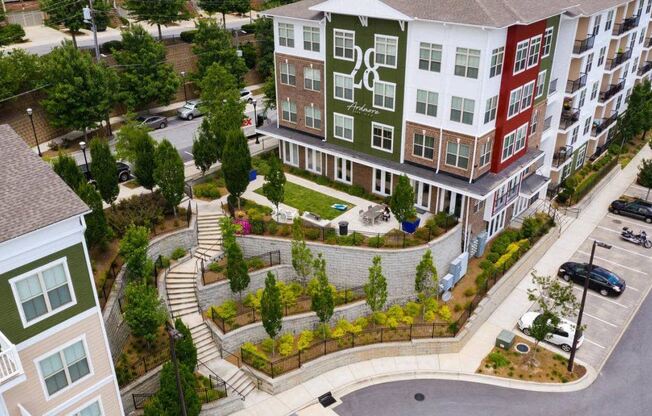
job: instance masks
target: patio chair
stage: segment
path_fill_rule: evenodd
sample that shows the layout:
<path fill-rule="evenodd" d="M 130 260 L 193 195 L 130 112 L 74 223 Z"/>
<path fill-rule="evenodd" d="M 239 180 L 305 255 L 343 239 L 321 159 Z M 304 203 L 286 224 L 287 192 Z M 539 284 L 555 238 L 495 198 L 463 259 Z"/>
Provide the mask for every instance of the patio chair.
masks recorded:
<path fill-rule="evenodd" d="M 293 211 L 286 211 L 284 212 L 285 216 L 286 222 L 293 222 L 295 216 Z"/>
<path fill-rule="evenodd" d="M 277 221 L 278 222 L 285 222 L 287 221 L 287 217 L 285 212 L 279 209 L 278 212 L 275 210 L 272 211 L 272 219 Z"/>

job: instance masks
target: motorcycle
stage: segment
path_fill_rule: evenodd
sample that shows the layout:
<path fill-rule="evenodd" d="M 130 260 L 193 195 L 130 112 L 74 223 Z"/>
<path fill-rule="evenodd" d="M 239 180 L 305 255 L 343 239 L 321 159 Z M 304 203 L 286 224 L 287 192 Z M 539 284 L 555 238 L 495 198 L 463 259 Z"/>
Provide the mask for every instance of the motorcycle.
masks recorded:
<path fill-rule="evenodd" d="M 635 234 L 632 230 L 627 227 L 623 227 L 621 234 L 621 238 L 625 240 L 635 244 L 640 245 L 646 248 L 652 248 L 652 240 L 648 239 L 645 231 L 641 231 L 639 234 Z"/>

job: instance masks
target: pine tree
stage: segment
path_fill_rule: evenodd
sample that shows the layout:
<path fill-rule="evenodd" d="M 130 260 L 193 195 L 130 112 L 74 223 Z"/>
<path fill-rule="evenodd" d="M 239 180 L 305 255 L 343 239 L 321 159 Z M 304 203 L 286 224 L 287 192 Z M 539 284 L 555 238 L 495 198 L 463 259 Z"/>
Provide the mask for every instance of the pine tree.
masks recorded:
<path fill-rule="evenodd" d="M 179 393 L 177 389 L 176 375 L 173 363 L 168 361 L 164 364 L 160 373 L 160 387 L 153 399 L 148 401 L 145 410 L 145 416 L 178 416 L 182 415 L 181 405 L 179 399 Z M 188 416 L 198 416 L 201 411 L 201 401 L 198 396 L 197 391 L 197 380 L 192 369 L 184 365 L 179 365 L 179 369 L 180 377 L 186 410 Z"/>
<path fill-rule="evenodd" d="M 134 163 L 134 168 L 133 172 L 136 179 L 141 186 L 151 191 L 156 184 L 154 177 L 155 163 L 155 158 L 152 156 L 156 154 L 156 142 L 147 134 L 136 139 L 135 144 L 135 149 L 136 153 Z"/>
<path fill-rule="evenodd" d="M 284 199 L 284 187 L 286 182 L 286 178 L 279 158 L 274 154 L 269 161 L 269 171 L 265 178 L 265 182 L 263 185 L 263 193 L 267 198 L 276 207 L 277 217 L 279 210 L 279 205 Z"/>
<path fill-rule="evenodd" d="M 374 313 L 383 309 L 387 299 L 387 282 L 385 277 L 382 272 L 381 257 L 377 255 L 373 259 L 373 264 L 369 269 L 368 283 L 365 285 L 364 289 L 366 297 L 366 303 Z"/>
<path fill-rule="evenodd" d="M 276 336 L 280 333 L 282 326 L 282 317 L 281 296 L 280 291 L 273 273 L 272 272 L 268 272 L 265 282 L 265 287 L 262 294 L 261 303 L 261 317 L 263 325 L 269 337 L 275 341 Z M 272 354 L 274 354 L 274 346 L 273 348 Z"/>
<path fill-rule="evenodd" d="M 301 218 L 295 218 L 292 226 L 293 238 L 291 245 L 292 266 L 300 280 L 302 285 L 306 286 L 307 279 L 310 275 L 312 271 L 312 267 L 314 263 L 314 259 L 311 250 L 306 244 L 301 222 Z"/>
<path fill-rule="evenodd" d="M 78 189 L 80 185 L 86 181 L 75 159 L 68 155 L 60 152 L 57 158 L 52 161 L 52 167 L 55 173 L 60 176 L 69 187 L 74 191 Z"/>
<path fill-rule="evenodd" d="M 314 275 L 318 283 L 316 290 L 311 294 L 311 308 L 317 315 L 322 325 L 328 322 L 332 317 L 334 310 L 334 304 L 333 291 L 329 283 L 325 268 L 325 261 L 320 253 L 314 263 Z M 325 328 L 323 328 L 323 336 L 325 339 Z"/>
<path fill-rule="evenodd" d="M 119 182 L 116 161 L 112 154 L 107 142 L 94 137 L 90 144 L 90 154 L 92 159 L 91 168 L 91 174 L 96 183 L 97 189 L 105 202 L 112 205 L 118 196 L 119 192 Z"/>
<path fill-rule="evenodd" d="M 174 323 L 175 328 L 181 333 L 182 337 L 181 339 L 177 340 L 175 345 L 177 358 L 181 364 L 185 365 L 187 368 L 194 369 L 197 365 L 197 350 L 194 344 L 190 330 L 183 322 L 180 318 L 177 318 Z"/>
<path fill-rule="evenodd" d="M 227 189 L 232 196 L 238 199 L 238 208 L 240 208 L 240 197 L 247 188 L 249 181 L 249 173 L 252 167 L 249 148 L 245 137 L 240 128 L 229 131 L 226 136 L 227 139 L 224 148 L 222 160 L 222 170 L 226 184 Z"/>
<path fill-rule="evenodd" d="M 155 157 L 154 179 L 166 201 L 172 207 L 175 217 L 177 214 L 177 206 L 183 198 L 185 181 L 183 161 L 176 150 L 168 140 L 163 140 L 157 147 Z"/>
<path fill-rule="evenodd" d="M 145 339 L 149 349 L 152 343 L 157 337 L 158 331 L 165 322 L 167 318 L 167 312 L 161 300 L 155 287 L 146 284 L 142 282 L 131 282 L 127 284 L 125 291 L 125 307 L 124 318 L 133 335 Z"/>
<path fill-rule="evenodd" d="M 148 256 L 147 251 L 149 243 L 149 231 L 146 227 L 138 226 L 130 226 L 126 231 L 120 243 L 119 253 L 125 261 L 129 280 L 136 281 L 143 281 L 153 275 L 153 262 Z"/>
<path fill-rule="evenodd" d="M 239 105 L 233 110 L 235 114 L 232 118 L 239 119 L 233 121 L 235 125 L 231 127 L 233 128 L 241 126 L 242 114 L 244 110 L 244 103 L 241 102 L 237 80 L 229 69 L 218 63 L 214 63 L 207 68 L 204 76 L 201 79 L 198 84 L 202 92 L 202 104 L 210 112 L 214 112 L 223 107 L 226 100 Z"/>
<path fill-rule="evenodd" d="M 145 21 L 152 25 L 156 25 L 158 29 L 159 40 L 163 40 L 162 36 L 161 25 L 166 26 L 181 20 L 186 20 L 190 17 L 186 10 L 186 6 L 187 0 L 160 0 L 156 1 L 146 0 L 126 0 L 124 6 L 130 13 L 130 15 L 136 17 L 137 22 Z"/>
<path fill-rule="evenodd" d="M 110 236 L 111 232 L 107 224 L 102 204 L 102 198 L 92 185 L 82 182 L 77 189 L 78 196 L 91 208 L 92 212 L 85 216 L 86 227 L 85 236 L 88 245 L 92 247 L 95 246 L 100 246 L 106 243 Z"/>
<path fill-rule="evenodd" d="M 415 291 L 422 294 L 427 297 L 432 296 L 433 293 L 438 293 L 438 276 L 436 268 L 434 265 L 431 249 L 427 249 L 416 269 L 415 284 Z"/>
<path fill-rule="evenodd" d="M 274 38 L 274 25 L 271 18 L 265 18 L 261 17 L 254 22 L 255 26 L 255 37 L 259 51 L 259 55 L 257 68 L 263 79 L 269 79 L 269 77 L 273 75 L 274 65 L 274 51 L 275 47 Z"/>
<path fill-rule="evenodd" d="M 242 250 L 236 242 L 232 242 L 227 248 L 226 254 L 227 260 L 226 271 L 226 275 L 229 282 L 230 288 L 233 293 L 238 293 L 240 300 L 243 292 L 248 286 L 250 282 L 250 278 L 247 265 L 243 257 Z"/>
<path fill-rule="evenodd" d="M 195 165 L 201 171 L 202 177 L 213 164 L 217 162 L 219 154 L 218 141 L 211 137 L 208 131 L 208 126 L 210 122 L 208 118 L 204 118 L 200 127 L 197 138 L 193 141 L 192 152 Z"/>
<path fill-rule="evenodd" d="M 398 182 L 390 198 L 389 206 L 396 219 L 401 223 L 410 220 L 416 216 L 416 211 L 414 207 L 414 190 L 406 174 L 399 177 Z"/>

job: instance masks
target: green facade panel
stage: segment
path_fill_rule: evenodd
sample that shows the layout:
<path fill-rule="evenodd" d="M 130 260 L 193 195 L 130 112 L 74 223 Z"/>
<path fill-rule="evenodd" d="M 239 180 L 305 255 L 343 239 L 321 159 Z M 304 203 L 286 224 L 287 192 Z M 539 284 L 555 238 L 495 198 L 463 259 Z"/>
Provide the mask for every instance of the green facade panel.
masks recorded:
<path fill-rule="evenodd" d="M 553 27 L 553 37 L 549 55 L 541 59 L 539 72 L 546 70 L 546 77 L 545 81 L 544 94 L 536 100 L 535 98 L 535 104 L 543 101 L 547 99 L 550 84 L 556 44 L 558 35 L 560 16 L 558 15 L 547 19 L 546 29 L 547 28 Z M 559 85 L 557 85 L 557 89 L 563 88 Z"/>

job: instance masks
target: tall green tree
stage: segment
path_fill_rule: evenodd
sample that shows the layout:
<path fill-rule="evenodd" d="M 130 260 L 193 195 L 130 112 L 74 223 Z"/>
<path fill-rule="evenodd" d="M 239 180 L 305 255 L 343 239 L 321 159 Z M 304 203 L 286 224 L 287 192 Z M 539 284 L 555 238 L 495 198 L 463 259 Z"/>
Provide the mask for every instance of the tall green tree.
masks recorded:
<path fill-rule="evenodd" d="M 142 138 L 149 136 L 149 140 L 153 140 L 149 134 L 150 128 L 138 122 L 133 118 L 134 114 L 128 114 L 127 116 L 128 120 L 116 133 L 115 151 L 116 157 L 122 160 L 126 160 L 132 163 L 135 163 L 137 152 L 137 142 Z"/>
<path fill-rule="evenodd" d="M 381 257 L 377 255 L 372 259 L 372 265 L 369 269 L 368 282 L 365 286 L 364 289 L 366 297 L 366 303 L 374 313 L 383 309 L 387 300 L 387 282 L 385 277 L 382 272 Z"/>
<path fill-rule="evenodd" d="M 55 173 L 60 176 L 73 191 L 76 191 L 82 183 L 86 182 L 86 181 L 75 159 L 68 155 L 60 152 L 57 158 L 52 161 L 52 167 Z"/>
<path fill-rule="evenodd" d="M 238 103 L 238 114 L 233 118 L 239 118 L 238 124 L 242 121 L 242 113 L 244 110 L 244 103 L 241 103 L 237 79 L 227 68 L 219 63 L 212 63 L 208 68 L 198 84 L 202 92 L 202 105 L 210 111 L 214 112 L 229 102 L 234 101 Z"/>
<path fill-rule="evenodd" d="M 248 70 L 245 62 L 243 58 L 238 56 L 237 50 L 232 43 L 232 36 L 231 32 L 218 26 L 214 20 L 202 19 L 197 24 L 197 31 L 193 40 L 193 51 L 197 57 L 198 61 L 198 65 L 197 79 L 202 80 L 206 75 L 208 70 L 212 65 L 217 64 L 225 68 L 229 74 L 233 76 L 236 82 L 236 86 L 240 88 L 244 86 L 244 76 Z"/>
<path fill-rule="evenodd" d="M 135 159 L 133 165 L 133 172 L 139 184 L 145 188 L 151 191 L 156 184 L 154 176 L 155 164 L 155 158 L 151 155 L 155 155 L 157 147 L 155 142 L 148 134 L 144 136 L 139 136 L 135 141 Z"/>
<path fill-rule="evenodd" d="M 106 0 L 93 0 L 93 9 L 95 10 L 95 14 L 94 18 L 96 27 L 98 31 L 105 31 L 109 25 L 110 19 L 110 14 L 112 9 L 112 5 Z"/>
<path fill-rule="evenodd" d="M 38 55 L 30 54 L 19 48 L 13 50 L 10 54 L 0 51 L 0 100 L 2 100 L 32 89 L 43 84 L 42 76 L 42 62 Z"/>
<path fill-rule="evenodd" d="M 429 248 L 423 255 L 421 260 L 417 266 L 415 280 L 415 291 L 422 294 L 427 297 L 439 292 L 438 287 L 438 274 L 434 264 L 431 250 Z"/>
<path fill-rule="evenodd" d="M 122 41 L 123 49 L 115 51 L 113 55 L 121 71 L 120 76 L 120 86 L 119 99 L 130 109 L 139 109 L 154 103 L 168 105 L 181 85 L 180 77 L 174 71 L 172 65 L 166 63 L 166 55 L 165 46 L 157 41 L 141 26 L 137 24 L 122 32 Z"/>
<path fill-rule="evenodd" d="M 286 179 L 281 162 L 277 156 L 273 155 L 269 161 L 269 171 L 265 178 L 265 181 L 263 185 L 263 193 L 267 198 L 276 208 L 276 212 L 279 213 L 279 205 L 284 199 L 284 190 Z"/>
<path fill-rule="evenodd" d="M 266 96 L 263 98 L 264 106 L 264 110 L 265 112 L 270 109 L 276 109 L 276 79 L 273 70 L 272 73 L 266 80 L 263 87 L 263 92 Z"/>
<path fill-rule="evenodd" d="M 86 182 L 81 182 L 77 189 L 77 194 L 88 206 L 93 211 L 85 216 L 86 227 L 85 236 L 87 243 L 90 247 L 97 246 L 103 246 L 107 242 L 111 235 L 111 231 L 108 227 L 103 209 L 102 201 L 101 197 L 94 187 Z"/>
<path fill-rule="evenodd" d="M 645 200 L 648 201 L 650 190 L 652 187 L 652 159 L 643 159 L 641 164 L 639 167 L 639 171 L 637 180 L 638 184 L 648 189 Z"/>
<path fill-rule="evenodd" d="M 159 390 L 151 400 L 146 404 L 144 412 L 145 416 L 182 416 L 182 412 L 176 380 L 176 376 L 173 363 L 168 361 L 163 366 L 160 375 L 160 385 Z M 201 403 L 197 391 L 198 386 L 197 381 L 192 369 L 184 365 L 179 365 L 179 369 L 180 377 L 186 410 L 188 416 L 198 416 L 201 411 Z"/>
<path fill-rule="evenodd" d="M 120 242 L 119 253 L 125 261 L 129 280 L 136 281 L 146 281 L 153 273 L 153 262 L 148 256 L 147 251 L 149 243 L 149 231 L 146 227 L 140 226 L 129 226 Z"/>
<path fill-rule="evenodd" d="M 107 142 L 95 137 L 90 144 L 90 154 L 92 159 L 91 168 L 91 174 L 96 183 L 97 188 L 104 201 L 109 204 L 113 204 L 119 194 L 118 175 L 116 161 L 112 154 Z"/>
<path fill-rule="evenodd" d="M 223 27 L 226 27 L 225 15 L 234 11 L 234 0 L 199 0 L 198 5 L 211 16 L 216 13 L 220 13 L 222 16 Z"/>
<path fill-rule="evenodd" d="M 247 141 L 241 129 L 227 131 L 226 140 L 223 152 L 222 163 L 222 170 L 226 184 L 227 189 L 238 201 L 238 207 L 240 207 L 240 197 L 247 188 L 249 181 L 249 173 L 252 169 L 250 152 Z"/>
<path fill-rule="evenodd" d="M 263 325 L 269 337 L 275 341 L 276 336 L 280 333 L 282 326 L 282 316 L 281 294 L 274 275 L 272 272 L 268 272 L 265 282 L 265 287 L 262 294 L 261 303 L 261 317 Z M 274 346 L 272 352 L 274 355 Z"/>
<path fill-rule="evenodd" d="M 185 365 L 188 369 L 193 369 L 197 367 L 197 350 L 194 344 L 190 329 L 186 326 L 180 318 L 177 318 L 174 323 L 175 329 L 177 329 L 182 336 L 183 337 L 176 341 L 175 346 L 177 358 L 181 364 Z"/>
<path fill-rule="evenodd" d="M 214 140 L 207 132 L 209 121 L 206 117 L 202 122 L 197 137 L 193 140 L 192 151 L 195 166 L 201 171 L 202 177 L 213 164 L 217 162 L 218 158 L 218 152 L 219 152 L 217 140 Z"/>
<path fill-rule="evenodd" d="M 389 206 L 393 214 L 399 222 L 404 222 L 410 220 L 416 216 L 416 211 L 414 207 L 414 190 L 406 174 L 399 177 L 398 182 L 390 198 Z"/>
<path fill-rule="evenodd" d="M 40 10 L 47 14 L 47 22 L 55 26 L 63 25 L 69 30 L 72 37 L 72 43 L 75 49 L 77 47 L 77 43 L 76 36 L 84 25 L 83 16 L 83 10 L 84 4 L 76 1 L 46 0 L 39 0 Z"/>
<path fill-rule="evenodd" d="M 156 25 L 158 29 L 159 40 L 163 40 L 162 36 L 161 25 L 167 26 L 173 23 L 183 20 L 187 20 L 189 17 L 186 7 L 187 0 L 126 0 L 123 5 L 138 22 L 145 21 L 152 25 Z"/>
<path fill-rule="evenodd" d="M 148 348 L 151 348 L 151 343 L 156 340 L 160 328 L 165 322 L 167 318 L 167 312 L 161 300 L 155 287 L 146 284 L 142 282 L 131 282 L 127 284 L 125 291 L 125 305 L 124 318 L 133 335 L 137 337 L 142 338 L 147 342 Z"/>
<path fill-rule="evenodd" d="M 55 127 L 84 131 L 85 137 L 89 128 L 93 128 L 106 117 L 112 107 L 117 78 L 115 72 L 103 64 L 97 64 L 93 62 L 90 54 L 77 50 L 71 43 L 66 41 L 43 58 L 43 83 L 49 86 L 45 88 L 45 97 L 41 103 L 47 114 L 51 124 Z"/>
<path fill-rule="evenodd" d="M 652 128 L 652 91 L 650 86 L 650 82 L 647 80 L 642 83 L 635 85 L 628 100 L 628 105 L 627 110 L 623 116 L 618 119 L 617 126 L 617 134 L 622 144 L 626 143 L 639 134 L 646 134 L 649 129 Z"/>
<path fill-rule="evenodd" d="M 301 218 L 296 217 L 293 222 L 292 228 L 293 238 L 291 245 L 291 249 L 292 265 L 302 285 L 306 285 L 308 278 L 311 274 L 313 269 L 314 259 L 310 248 L 306 245 L 304 232 L 303 231 Z"/>
<path fill-rule="evenodd" d="M 242 292 L 247 288 L 250 282 L 250 278 L 247 265 L 244 259 L 242 251 L 239 245 L 235 241 L 226 248 L 226 256 L 227 260 L 226 269 L 226 274 L 231 291 L 238 294 L 240 301 L 242 296 Z"/>
<path fill-rule="evenodd" d="M 334 311 L 334 302 L 333 291 L 328 279 L 325 268 L 325 261 L 320 252 L 314 263 L 314 276 L 317 280 L 318 283 L 316 288 L 311 295 L 311 308 L 316 314 L 322 324 L 323 332 L 324 339 L 326 335 L 324 326 L 331 318 Z"/>
<path fill-rule="evenodd" d="M 274 51 L 275 47 L 274 40 L 274 26 L 271 18 L 259 18 L 254 22 L 255 26 L 255 36 L 259 50 L 259 55 L 257 69 L 263 78 L 267 79 L 273 74 L 274 66 Z"/>
<path fill-rule="evenodd" d="M 172 208 L 175 216 L 177 215 L 177 206 L 181 201 L 183 197 L 185 180 L 183 162 L 177 151 L 168 140 L 164 140 L 156 147 L 155 160 L 155 166 L 153 176 L 157 185 L 159 186 L 161 193 Z"/>

